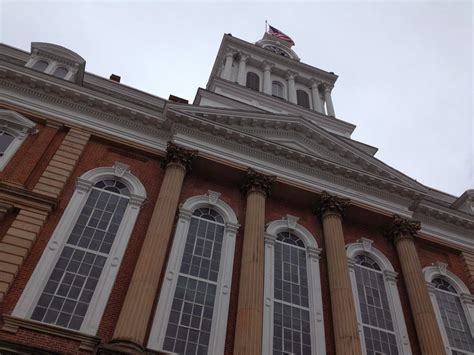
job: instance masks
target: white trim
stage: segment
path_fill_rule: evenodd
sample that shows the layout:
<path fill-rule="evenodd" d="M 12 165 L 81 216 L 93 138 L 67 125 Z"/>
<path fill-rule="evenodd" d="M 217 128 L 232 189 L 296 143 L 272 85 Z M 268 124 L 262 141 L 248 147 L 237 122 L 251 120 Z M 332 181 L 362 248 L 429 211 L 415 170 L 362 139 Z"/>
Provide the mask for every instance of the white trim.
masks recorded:
<path fill-rule="evenodd" d="M 366 349 L 361 312 L 359 304 L 355 271 L 356 264 L 354 257 L 361 254 L 366 254 L 373 258 L 380 267 L 382 272 L 389 305 L 391 314 L 393 318 L 393 323 L 399 354 L 404 355 L 408 355 L 412 354 L 407 330 L 402 307 L 398 290 L 396 283 L 398 273 L 396 273 L 392 265 L 386 256 L 372 245 L 373 241 L 366 238 L 362 238 L 356 242 L 346 246 L 346 253 L 349 263 L 349 269 L 354 300 L 355 301 L 359 335 L 361 340 L 362 353 L 366 353 Z"/>
<path fill-rule="evenodd" d="M 147 347 L 154 350 L 162 349 L 171 308 L 186 241 L 192 214 L 197 209 L 203 207 L 211 207 L 221 214 L 224 219 L 225 227 L 219 273 L 217 283 L 217 289 L 209 345 L 209 354 L 220 354 L 224 352 L 231 284 L 236 234 L 240 225 L 232 208 L 220 198 L 220 193 L 211 191 L 204 195 L 195 196 L 186 200 L 180 208 L 179 217 L 176 228 L 173 242 L 165 275 L 160 293 L 159 300 L 154 316 Z"/>
<path fill-rule="evenodd" d="M 446 279 L 456 290 L 461 302 L 467 321 L 471 335 L 474 337 L 474 297 L 466 286 L 459 277 L 447 269 L 447 264 L 438 261 L 436 264 L 423 268 L 423 275 L 427 284 L 428 290 L 441 333 L 447 353 L 451 353 L 451 348 L 442 318 L 439 306 L 436 297 L 436 289 L 432 283 L 433 279 L 440 277 Z M 457 350 L 462 352 L 464 350 Z"/>
<path fill-rule="evenodd" d="M 0 130 L 1 130 L 10 134 L 14 137 L 13 141 L 10 144 L 6 149 L 4 153 L 0 158 L 0 171 L 2 171 L 30 133 L 32 133 L 34 128 L 36 124 L 22 115 L 14 111 L 2 109 L 0 111 Z"/>
<path fill-rule="evenodd" d="M 264 291 L 263 334 L 262 345 L 262 355 L 271 354 L 273 351 L 273 325 L 274 297 L 274 244 L 278 233 L 286 231 L 293 233 L 301 239 L 305 245 L 307 258 L 308 285 L 310 317 L 311 343 L 312 355 L 322 355 L 326 354 L 323 313 L 320 276 L 319 260 L 319 256 L 321 249 L 319 249 L 315 238 L 305 227 L 297 223 L 298 218 L 290 215 L 287 215 L 280 220 L 274 221 L 268 224 L 264 238 L 265 248 L 265 268 Z"/>
<path fill-rule="evenodd" d="M 78 179 L 77 185 L 72 197 L 52 235 L 48 244 L 22 294 L 13 312 L 13 316 L 24 318 L 29 318 L 33 311 L 48 279 L 45 275 L 49 276 L 57 261 L 81 211 L 86 202 L 92 188 L 95 183 L 101 180 L 111 178 L 119 180 L 127 186 L 131 192 L 130 199 L 106 262 L 103 269 L 83 322 L 79 331 L 86 334 L 95 335 L 97 331 L 125 251 L 141 206 L 146 198 L 146 192 L 140 181 L 128 171 L 128 165 L 117 163 L 112 167 L 97 168 L 87 172 Z M 118 168 L 127 168 L 121 175 L 117 175 Z"/>

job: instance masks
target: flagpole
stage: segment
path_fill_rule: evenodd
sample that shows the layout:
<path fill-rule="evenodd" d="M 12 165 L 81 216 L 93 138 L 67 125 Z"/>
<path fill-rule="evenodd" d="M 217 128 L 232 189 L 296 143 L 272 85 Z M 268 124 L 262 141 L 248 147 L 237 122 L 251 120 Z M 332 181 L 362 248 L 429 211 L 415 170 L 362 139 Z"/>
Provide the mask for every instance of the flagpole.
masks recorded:
<path fill-rule="evenodd" d="M 265 32 L 267 32 L 267 26 L 268 28 L 267 21 L 267 20 L 265 20 Z"/>

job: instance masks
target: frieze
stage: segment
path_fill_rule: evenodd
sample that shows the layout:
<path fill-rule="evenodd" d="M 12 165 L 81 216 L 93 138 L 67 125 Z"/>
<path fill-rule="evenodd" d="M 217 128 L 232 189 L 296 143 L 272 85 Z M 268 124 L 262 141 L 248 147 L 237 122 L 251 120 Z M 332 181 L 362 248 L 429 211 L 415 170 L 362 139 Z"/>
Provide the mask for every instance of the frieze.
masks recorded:
<path fill-rule="evenodd" d="M 272 187 L 277 177 L 273 176 L 265 175 L 254 170 L 248 167 L 247 173 L 241 186 L 241 191 L 245 196 L 249 191 L 256 190 L 262 192 L 267 196 L 269 196 L 271 192 Z"/>
<path fill-rule="evenodd" d="M 350 200 L 348 199 L 338 197 L 330 194 L 325 191 L 323 191 L 317 200 L 313 210 L 316 215 L 320 217 L 328 212 L 334 212 L 343 215 L 345 210 L 350 204 Z"/>

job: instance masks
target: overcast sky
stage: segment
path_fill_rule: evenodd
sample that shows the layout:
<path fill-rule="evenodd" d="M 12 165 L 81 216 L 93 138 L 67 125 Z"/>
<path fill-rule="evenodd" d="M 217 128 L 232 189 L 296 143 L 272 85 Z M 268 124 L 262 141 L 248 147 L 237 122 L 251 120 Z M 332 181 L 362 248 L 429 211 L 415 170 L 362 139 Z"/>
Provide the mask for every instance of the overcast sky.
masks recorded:
<path fill-rule="evenodd" d="M 198 87 L 205 87 L 223 34 L 227 33 L 252 43 L 261 38 L 265 29 L 265 20 L 293 38 L 296 43 L 294 49 L 303 62 L 340 75 L 333 92 L 336 117 L 357 125 L 353 138 L 379 148 L 377 158 L 426 185 L 458 196 L 467 189 L 474 187 L 473 60 L 473 6 L 471 1 L 412 2 L 408 1 L 386 2 L 251 2 L 109 1 L 95 2 L 10 1 L 0 0 L 0 42 L 29 51 L 32 41 L 52 42 L 67 47 L 85 58 L 87 71 L 106 77 L 113 73 L 122 76 L 122 83 L 165 98 L 172 94 L 188 99 L 192 102 Z"/>

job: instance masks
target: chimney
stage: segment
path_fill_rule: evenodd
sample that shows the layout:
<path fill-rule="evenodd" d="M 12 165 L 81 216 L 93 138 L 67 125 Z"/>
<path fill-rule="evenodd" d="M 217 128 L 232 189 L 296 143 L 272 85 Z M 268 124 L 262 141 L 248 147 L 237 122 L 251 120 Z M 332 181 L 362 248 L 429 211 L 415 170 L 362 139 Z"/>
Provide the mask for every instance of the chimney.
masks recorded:
<path fill-rule="evenodd" d="M 120 83 L 121 77 L 115 74 L 111 74 L 109 79 L 112 81 L 114 81 L 118 83 Z"/>
<path fill-rule="evenodd" d="M 171 93 L 168 100 L 174 102 L 179 103 L 188 104 L 188 100 L 178 97 L 174 95 L 171 95 Z"/>

